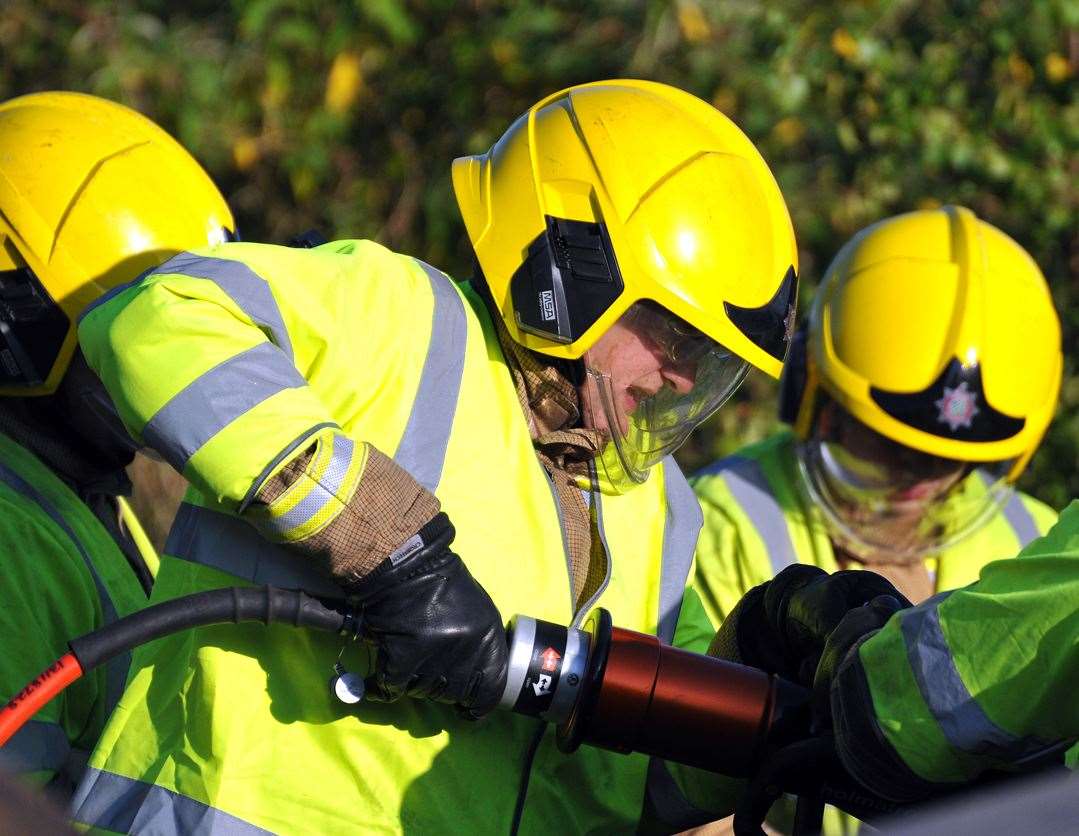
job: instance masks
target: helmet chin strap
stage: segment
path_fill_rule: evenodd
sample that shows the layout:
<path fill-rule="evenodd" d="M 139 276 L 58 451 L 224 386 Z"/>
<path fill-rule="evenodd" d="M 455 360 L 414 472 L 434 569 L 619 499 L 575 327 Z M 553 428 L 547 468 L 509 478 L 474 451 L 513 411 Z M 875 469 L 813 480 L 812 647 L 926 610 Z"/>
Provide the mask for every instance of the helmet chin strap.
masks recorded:
<path fill-rule="evenodd" d="M 566 359 L 547 356 L 515 343 L 515 349 L 535 359 L 537 365 L 550 367 L 573 387 L 575 395 L 577 417 L 558 429 L 579 429 L 585 426 L 582 390 L 588 378 L 584 358 Z M 477 260 L 474 255 L 472 271 L 468 283 L 482 300 L 488 313 L 499 332 L 500 339 L 512 340 L 502 323 L 501 314 L 494 300 L 489 285 Z"/>
<path fill-rule="evenodd" d="M 555 358 L 554 363 L 565 376 L 577 389 L 579 393 L 587 378 L 585 362 L 583 357 L 571 360 L 565 359 Z"/>

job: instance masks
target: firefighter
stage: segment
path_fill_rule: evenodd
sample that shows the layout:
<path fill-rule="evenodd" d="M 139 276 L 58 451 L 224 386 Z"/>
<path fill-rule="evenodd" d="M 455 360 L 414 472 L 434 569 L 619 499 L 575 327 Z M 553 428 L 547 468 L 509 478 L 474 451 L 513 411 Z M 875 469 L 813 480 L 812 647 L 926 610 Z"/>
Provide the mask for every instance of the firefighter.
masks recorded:
<path fill-rule="evenodd" d="M 471 282 L 458 284 L 433 267 L 369 241 L 343 240 L 307 250 L 231 243 L 179 255 L 84 314 L 79 340 L 135 437 L 162 453 L 196 488 L 178 514 L 153 598 L 239 583 L 271 583 L 353 600 L 361 607 L 365 644 L 271 627 L 206 627 L 163 639 L 136 652 L 131 681 L 76 799 L 76 821 L 112 831 L 184 832 L 475 831 L 587 831 L 631 828 L 645 805 L 661 813 L 684 801 L 663 765 L 595 750 L 562 756 L 539 722 L 500 712 L 474 724 L 500 700 L 506 677 L 505 618 L 518 611 L 561 623 L 579 622 L 599 602 L 620 624 L 703 650 L 713 632 L 687 582 L 700 521 L 699 506 L 670 455 L 755 367 L 777 377 L 785 354 L 796 290 L 796 246 L 787 209 L 768 167 L 742 132 L 708 104 L 665 84 L 622 80 L 581 85 L 550 95 L 517 120 L 488 153 L 454 162 L 453 185 L 477 263 Z M 350 705 L 334 700 L 325 684 L 336 669 L 367 677 L 367 699 Z"/>
<path fill-rule="evenodd" d="M 704 509 L 704 524 L 697 551 L 696 590 L 717 627 L 747 591 L 794 563 L 828 570 L 867 568 L 890 579 L 913 602 L 972 581 L 989 561 L 1011 556 L 1054 523 L 1054 511 L 1012 488 L 1049 425 L 1059 391 L 1062 363 L 1059 322 L 1039 268 L 1019 245 L 965 208 L 948 206 L 891 217 L 861 231 L 840 250 L 826 272 L 805 329 L 796 333 L 781 384 L 779 417 L 792 427 L 704 469 L 691 481 Z M 824 821 L 828 833 L 856 832 L 857 821 L 830 808 Z M 791 810 L 776 808 L 772 820 L 782 827 Z"/>
<path fill-rule="evenodd" d="M 150 120 L 124 107 L 89 95 L 53 92 L 28 95 L 0 104 L 0 550 L 4 554 L 0 585 L 0 637 L 0 690 L 6 700 L 66 650 L 66 641 L 146 606 L 157 558 L 123 497 L 132 491 L 124 469 L 137 450 L 76 344 L 76 314 L 90 302 L 137 273 L 186 248 L 219 242 L 229 236 L 234 223 L 223 198 L 193 158 Z M 84 678 L 50 703 L 0 751 L 0 765 L 69 794 L 123 688 L 130 657 L 126 655 Z"/>
<path fill-rule="evenodd" d="M 1079 502 L 1073 500 L 1048 534 L 1033 541 L 1014 558 L 989 563 L 974 584 L 938 595 L 912 609 L 882 577 L 861 570 L 828 575 L 816 567 L 795 565 L 748 593 L 731 614 L 717 636 L 713 652 L 787 676 L 813 688 L 817 731 L 832 741 L 844 777 L 869 796 L 907 805 L 957 790 L 992 773 L 1005 775 L 1079 763 L 1079 703 L 1075 699 L 1079 650 Z"/>
<path fill-rule="evenodd" d="M 704 469 L 693 481 L 706 517 L 697 554 L 697 585 L 709 613 L 718 625 L 744 593 L 794 562 L 829 570 L 866 567 L 888 577 L 912 602 L 972 582 L 985 564 L 1012 555 L 1054 524 L 1055 512 L 1013 488 L 1044 434 L 1055 409 L 1062 375 L 1061 330 L 1045 280 L 1036 264 L 1016 242 L 963 207 L 949 206 L 891 217 L 863 230 L 843 247 L 825 274 L 805 330 L 796 335 L 781 386 L 780 415 L 792 428 Z"/>

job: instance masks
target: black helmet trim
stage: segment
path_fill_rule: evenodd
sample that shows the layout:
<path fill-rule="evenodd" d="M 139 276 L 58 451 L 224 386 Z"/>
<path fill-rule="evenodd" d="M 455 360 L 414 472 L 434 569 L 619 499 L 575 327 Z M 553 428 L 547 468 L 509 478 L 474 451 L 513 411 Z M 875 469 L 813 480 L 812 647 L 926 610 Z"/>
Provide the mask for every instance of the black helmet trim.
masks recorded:
<path fill-rule="evenodd" d="M 1025 418 L 1016 418 L 997 411 L 986 400 L 979 364 L 964 366 L 954 357 L 938 378 L 926 389 L 913 393 L 897 393 L 871 387 L 870 394 L 873 401 L 887 414 L 909 426 L 939 437 L 972 442 L 992 442 L 1005 440 L 1018 434 L 1025 427 Z"/>
<path fill-rule="evenodd" d="M 71 325 L 69 318 L 47 292 L 31 269 L 26 266 L 0 272 L 0 382 L 7 386 L 39 386 L 45 381 L 56 362 Z"/>
<path fill-rule="evenodd" d="M 623 291 L 624 285 L 607 228 L 603 222 L 594 223 L 546 216 L 546 228 L 529 245 L 524 260 L 511 278 L 510 291 L 516 322 L 522 330 L 562 343 L 572 343 L 583 335 L 611 306 Z"/>
<path fill-rule="evenodd" d="M 796 315 L 797 285 L 797 275 L 792 265 L 771 300 L 761 307 L 747 309 L 725 301 L 724 308 L 728 318 L 749 340 L 776 359 L 782 361 L 786 355 L 790 341 L 793 335 Z"/>

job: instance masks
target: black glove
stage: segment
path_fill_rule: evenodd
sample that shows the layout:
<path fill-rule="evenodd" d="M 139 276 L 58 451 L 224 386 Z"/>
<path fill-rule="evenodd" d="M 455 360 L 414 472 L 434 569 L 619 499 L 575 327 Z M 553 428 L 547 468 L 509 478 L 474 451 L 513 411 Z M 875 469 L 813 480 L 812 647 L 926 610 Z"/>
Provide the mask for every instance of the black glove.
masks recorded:
<path fill-rule="evenodd" d="M 764 836 L 762 826 L 773 803 L 784 793 L 798 795 L 798 804 L 793 829 L 793 833 L 821 833 L 823 805 L 829 803 L 867 823 L 894 814 L 900 806 L 872 792 L 852 777 L 843 765 L 836 751 L 834 741 L 829 735 L 810 737 L 769 753 L 747 784 L 736 805 L 733 827 L 736 836 Z"/>
<path fill-rule="evenodd" d="M 831 732 L 830 686 L 840 663 L 862 638 L 882 626 L 893 613 L 911 604 L 884 578 L 870 571 L 842 571 L 830 575 L 815 566 L 793 565 L 780 572 L 774 579 L 749 591 L 725 620 L 710 649 L 709 653 L 757 667 L 813 688 L 813 726 L 807 738 L 768 755 L 751 780 L 738 805 L 734 824 L 735 834 L 761 833 L 760 825 L 773 801 L 784 791 L 796 793 L 802 798 L 809 819 L 800 823 L 807 833 L 820 831 L 820 804 L 827 801 L 865 820 L 893 812 L 897 806 L 869 790 L 849 774 L 840 759 Z"/>
<path fill-rule="evenodd" d="M 827 637 L 813 678 L 813 712 L 815 724 L 820 732 L 831 728 L 831 686 L 839 667 L 854 647 L 867 637 L 883 627 L 892 616 L 910 603 L 897 593 L 877 596 L 862 606 L 854 608 L 847 612 Z"/>
<path fill-rule="evenodd" d="M 445 513 L 439 513 L 414 537 L 349 590 L 353 600 L 362 605 L 363 634 L 379 648 L 374 673 L 367 678 L 367 698 L 391 702 L 405 695 L 458 705 L 466 715 L 476 719 L 493 709 L 501 698 L 507 672 L 508 650 L 504 622 L 490 597 L 469 572 L 460 558 L 448 549 L 455 532 Z"/>
<path fill-rule="evenodd" d="M 817 667 L 828 638 L 847 613 L 881 596 L 892 596 L 897 603 L 895 609 L 911 605 L 888 580 L 873 572 L 861 570 L 843 571 L 829 574 L 814 566 L 795 564 L 784 569 L 772 580 L 750 590 L 724 621 L 709 650 L 709 654 L 762 669 L 808 687 L 813 685 Z"/>

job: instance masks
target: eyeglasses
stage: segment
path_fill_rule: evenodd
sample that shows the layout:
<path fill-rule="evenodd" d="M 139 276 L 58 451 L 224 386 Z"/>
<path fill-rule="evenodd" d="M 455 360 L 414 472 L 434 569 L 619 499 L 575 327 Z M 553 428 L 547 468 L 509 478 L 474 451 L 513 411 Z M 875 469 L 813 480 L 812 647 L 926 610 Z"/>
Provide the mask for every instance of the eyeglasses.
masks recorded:
<path fill-rule="evenodd" d="M 724 351 L 720 345 L 692 325 L 668 311 L 657 303 L 648 300 L 636 303 L 634 307 L 635 319 L 643 335 L 661 351 L 665 360 L 674 365 L 685 365 L 697 363 L 713 351 Z"/>

